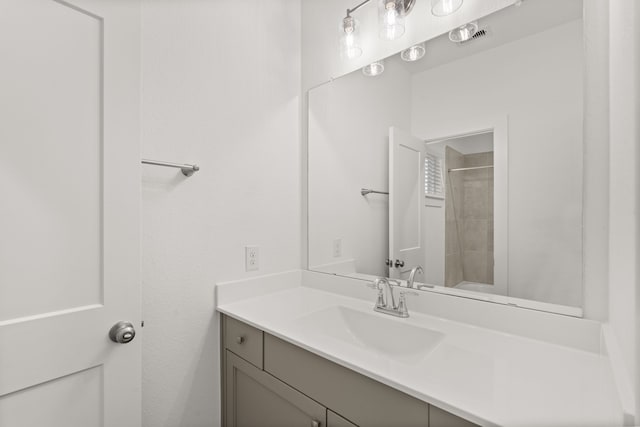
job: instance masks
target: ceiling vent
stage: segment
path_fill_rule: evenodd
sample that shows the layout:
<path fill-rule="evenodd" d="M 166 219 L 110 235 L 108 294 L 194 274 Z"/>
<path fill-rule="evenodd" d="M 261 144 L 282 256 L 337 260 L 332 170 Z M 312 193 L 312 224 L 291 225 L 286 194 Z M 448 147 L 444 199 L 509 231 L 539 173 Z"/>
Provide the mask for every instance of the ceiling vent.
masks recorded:
<path fill-rule="evenodd" d="M 466 45 L 483 38 L 485 38 L 491 34 L 489 27 L 484 27 L 486 28 L 480 29 L 468 40 L 458 43 L 461 45 Z"/>

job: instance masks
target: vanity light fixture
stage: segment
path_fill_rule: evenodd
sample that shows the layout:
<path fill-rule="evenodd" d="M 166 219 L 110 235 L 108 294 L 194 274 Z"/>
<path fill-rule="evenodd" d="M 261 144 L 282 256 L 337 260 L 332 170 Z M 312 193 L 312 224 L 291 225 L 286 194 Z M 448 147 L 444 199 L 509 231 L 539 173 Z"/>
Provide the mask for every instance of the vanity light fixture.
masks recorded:
<path fill-rule="evenodd" d="M 382 60 L 375 62 L 368 65 L 362 68 L 362 72 L 365 76 L 370 77 L 374 77 L 379 75 L 383 73 L 384 71 L 384 62 L 385 61 Z"/>
<path fill-rule="evenodd" d="M 380 38 L 386 40 L 394 40 L 399 38 L 405 33 L 404 16 L 404 1 L 400 0 L 378 0 L 379 33 Z"/>
<path fill-rule="evenodd" d="M 443 17 L 451 14 L 458 10 L 463 4 L 463 0 L 431 0 L 431 11 L 434 16 Z"/>
<path fill-rule="evenodd" d="M 452 42 L 459 43 L 465 42 L 471 39 L 475 35 L 478 30 L 478 25 L 476 21 L 474 21 L 463 25 L 449 32 L 449 38 Z"/>
<path fill-rule="evenodd" d="M 411 12 L 415 4 L 416 0 L 377 0 L 379 13 L 380 37 L 387 40 L 395 40 L 405 33 L 404 17 Z M 358 42 L 359 22 L 351 15 L 372 0 L 365 0 L 352 8 L 346 10 L 346 15 L 341 22 L 339 27 L 340 35 L 340 54 L 343 59 L 353 59 L 359 57 L 362 53 L 362 49 Z"/>
<path fill-rule="evenodd" d="M 353 59 L 358 57 L 362 54 L 362 50 L 359 44 L 358 36 L 359 30 L 359 24 L 354 17 L 347 15 L 343 20 L 341 24 L 340 52 L 342 59 Z"/>
<path fill-rule="evenodd" d="M 401 52 L 401 59 L 407 62 L 413 62 L 419 60 L 425 56 L 426 50 L 425 44 L 424 42 L 412 46 L 406 49 Z"/>

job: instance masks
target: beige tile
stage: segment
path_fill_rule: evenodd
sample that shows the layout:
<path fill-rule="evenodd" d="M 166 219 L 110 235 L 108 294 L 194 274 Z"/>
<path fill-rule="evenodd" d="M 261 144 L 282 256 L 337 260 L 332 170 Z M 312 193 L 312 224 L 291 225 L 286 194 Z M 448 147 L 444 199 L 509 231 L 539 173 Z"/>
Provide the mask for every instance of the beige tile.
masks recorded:
<path fill-rule="evenodd" d="M 454 270 L 454 281 L 456 285 L 463 281 L 464 279 L 463 269 L 462 262 L 462 258 L 461 254 L 456 257 L 456 267 Z"/>
<path fill-rule="evenodd" d="M 464 219 L 489 219 L 489 186 L 487 182 L 470 181 L 472 182 L 465 182 L 464 203 Z"/>
<path fill-rule="evenodd" d="M 484 153 L 477 153 L 464 155 L 464 167 L 471 167 L 484 166 L 492 163 L 492 153 L 488 152 Z"/>
<path fill-rule="evenodd" d="M 446 194 L 445 207 L 445 219 L 447 220 L 451 220 L 455 219 L 455 216 L 454 197 L 450 196 L 452 195 L 448 193 Z"/>
<path fill-rule="evenodd" d="M 449 172 L 449 180 L 450 186 L 454 196 L 460 196 L 464 191 L 464 172 L 461 173 L 457 172 Z"/>
<path fill-rule="evenodd" d="M 465 182 L 470 181 L 488 181 L 489 177 L 488 170 L 486 169 L 481 169 L 477 170 L 471 170 L 458 173 L 462 175 Z"/>
<path fill-rule="evenodd" d="M 487 251 L 464 251 L 463 259 L 464 267 L 464 280 L 482 283 L 486 283 L 487 279 Z"/>
<path fill-rule="evenodd" d="M 465 251 L 470 250 L 474 251 L 479 250 L 488 250 L 488 238 L 487 240 L 488 232 L 487 228 L 488 226 L 488 220 L 483 220 L 467 219 L 463 221 L 464 226 L 463 229 L 463 248 Z"/>
<path fill-rule="evenodd" d="M 465 155 L 464 158 L 464 167 L 476 167 L 492 165 L 493 163 L 493 152 L 487 152 L 485 153 L 480 153 Z M 465 181 L 487 181 L 493 178 L 493 168 L 487 168 L 485 169 L 470 170 L 468 171 L 462 172 Z"/>
<path fill-rule="evenodd" d="M 459 254 L 445 256 L 445 286 L 452 287 L 456 285 L 462 281 L 462 277 L 461 262 Z"/>
<path fill-rule="evenodd" d="M 455 220 L 450 220 L 445 222 L 445 255 L 460 254 L 461 250 L 459 242 L 458 232 Z"/>

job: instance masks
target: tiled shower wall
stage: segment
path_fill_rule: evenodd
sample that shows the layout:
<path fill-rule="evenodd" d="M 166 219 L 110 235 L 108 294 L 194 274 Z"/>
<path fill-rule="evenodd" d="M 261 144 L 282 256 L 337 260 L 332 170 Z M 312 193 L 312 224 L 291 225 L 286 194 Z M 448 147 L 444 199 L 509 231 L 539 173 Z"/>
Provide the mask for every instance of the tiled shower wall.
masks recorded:
<path fill-rule="evenodd" d="M 462 173 L 459 172 L 447 173 L 446 170 L 453 168 L 459 168 L 464 167 L 464 155 L 450 147 L 446 147 L 445 153 L 445 180 L 446 184 L 445 199 L 445 286 L 452 287 L 464 280 L 463 275 L 461 229 L 458 228 L 463 224 L 464 218 L 464 182 Z"/>
<path fill-rule="evenodd" d="M 464 205 L 463 224 L 461 230 L 461 236 L 463 248 L 463 263 L 464 281 L 492 284 L 494 279 L 493 244 L 493 214 L 494 174 L 492 168 L 486 168 L 461 172 L 464 182 Z M 493 165 L 493 151 L 484 153 L 464 155 L 464 167 L 471 167 Z"/>
<path fill-rule="evenodd" d="M 445 242 L 446 248 L 445 277 L 445 285 L 451 287 L 463 281 L 492 284 L 494 268 L 493 253 L 493 168 L 447 173 Z M 446 153 L 446 169 L 493 165 L 493 152 L 488 152 L 464 155 L 447 146 Z"/>

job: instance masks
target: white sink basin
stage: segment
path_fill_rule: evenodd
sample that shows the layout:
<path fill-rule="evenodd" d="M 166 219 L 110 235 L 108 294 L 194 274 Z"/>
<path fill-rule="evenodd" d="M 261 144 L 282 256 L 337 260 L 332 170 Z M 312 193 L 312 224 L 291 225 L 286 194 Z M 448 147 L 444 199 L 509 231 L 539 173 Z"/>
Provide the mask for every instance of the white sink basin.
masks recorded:
<path fill-rule="evenodd" d="M 422 359 L 435 348 L 444 336 L 441 332 L 408 324 L 393 317 L 376 313 L 367 313 L 341 306 L 337 306 L 309 314 L 300 318 L 298 324 L 306 333 L 323 335 L 394 359 L 405 362 L 416 362 Z"/>

